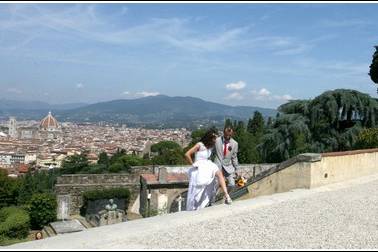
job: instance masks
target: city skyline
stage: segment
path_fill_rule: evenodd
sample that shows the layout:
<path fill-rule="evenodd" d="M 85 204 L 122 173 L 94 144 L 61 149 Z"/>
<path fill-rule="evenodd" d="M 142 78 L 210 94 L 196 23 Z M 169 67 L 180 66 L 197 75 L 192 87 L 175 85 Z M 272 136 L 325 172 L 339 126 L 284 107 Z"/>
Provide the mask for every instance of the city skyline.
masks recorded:
<path fill-rule="evenodd" d="M 0 3 L 0 66 L 4 71 L 0 79 L 1 99 L 28 100 L 44 101 L 51 104 L 74 103 L 93 103 L 118 99 L 132 99 L 160 94 L 171 96 L 190 96 L 223 104 L 276 108 L 290 99 L 305 99 L 314 98 L 326 90 L 342 88 L 353 89 L 376 96 L 376 89 L 368 75 L 374 45 L 378 44 L 376 32 L 378 24 L 376 14 L 378 7 L 375 3 L 328 4 L 324 3 L 311 4 L 249 3 L 238 4 L 224 3 L 207 4 L 201 3 L 161 4 L 131 3 L 40 4 Z"/>

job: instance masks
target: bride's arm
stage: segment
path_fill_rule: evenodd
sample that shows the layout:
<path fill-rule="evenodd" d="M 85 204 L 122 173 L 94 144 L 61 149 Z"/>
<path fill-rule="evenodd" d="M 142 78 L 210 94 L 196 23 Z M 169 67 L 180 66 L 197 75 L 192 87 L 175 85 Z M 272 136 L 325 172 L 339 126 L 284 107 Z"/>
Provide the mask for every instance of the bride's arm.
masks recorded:
<path fill-rule="evenodd" d="M 198 151 L 200 146 L 199 145 L 198 143 L 190 149 L 185 153 L 185 158 L 191 166 L 193 163 L 192 157 L 194 153 Z"/>

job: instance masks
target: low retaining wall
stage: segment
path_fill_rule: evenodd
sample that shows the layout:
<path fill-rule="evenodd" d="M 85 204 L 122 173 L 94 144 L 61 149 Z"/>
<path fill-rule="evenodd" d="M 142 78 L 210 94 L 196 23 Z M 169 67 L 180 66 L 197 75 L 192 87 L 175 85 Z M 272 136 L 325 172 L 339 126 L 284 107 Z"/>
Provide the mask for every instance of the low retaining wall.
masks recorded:
<path fill-rule="evenodd" d="M 186 173 L 191 166 L 187 165 L 188 166 L 145 166 L 133 167 L 131 173 L 103 174 L 79 174 L 63 175 L 59 177 L 55 186 L 55 190 L 58 197 L 65 196 L 69 198 L 68 203 L 69 215 L 77 215 L 80 213 L 80 209 L 83 204 L 82 193 L 89 190 L 114 188 L 119 187 L 128 188 L 131 192 L 130 202 L 128 208 L 128 212 L 139 212 L 140 174 L 149 174 L 153 173 L 157 174 L 159 168 L 163 167 L 167 168 L 167 173 Z M 244 164 L 239 166 L 239 171 L 248 179 L 253 177 L 278 165 L 276 164 Z M 58 201 L 58 214 L 60 211 L 61 205 Z"/>
<path fill-rule="evenodd" d="M 82 194 L 86 191 L 100 189 L 106 189 L 119 187 L 123 188 L 127 188 L 131 191 L 130 203 L 128 207 L 130 211 L 134 201 L 138 198 L 140 187 L 140 174 L 145 173 L 152 173 L 152 167 L 133 167 L 132 172 L 130 173 L 104 174 L 77 174 L 63 175 L 58 177 L 55 189 L 57 196 L 69 196 L 69 205 L 68 207 L 70 215 L 76 215 L 80 213 L 80 209 L 83 204 Z M 60 206 L 58 201 L 58 212 Z"/>
<path fill-rule="evenodd" d="M 359 177 L 378 173 L 378 149 L 369 149 L 367 150 L 361 150 L 342 152 L 325 153 L 321 154 L 309 153 L 302 154 L 282 163 L 276 167 L 266 171 L 253 178 L 251 184 L 247 187 L 248 193 L 239 199 L 253 198 L 259 196 L 289 191 L 298 188 L 306 188 L 308 189 Z"/>
<path fill-rule="evenodd" d="M 278 164 L 272 163 L 274 164 L 240 164 L 239 167 L 238 171 L 247 179 L 249 179 L 258 175 L 259 174 L 277 166 Z M 159 166 L 155 167 L 155 174 L 157 174 L 157 170 L 161 167 L 167 168 L 167 172 L 170 173 L 187 173 L 189 169 L 192 166 L 188 165 L 184 165 L 186 166 Z"/>

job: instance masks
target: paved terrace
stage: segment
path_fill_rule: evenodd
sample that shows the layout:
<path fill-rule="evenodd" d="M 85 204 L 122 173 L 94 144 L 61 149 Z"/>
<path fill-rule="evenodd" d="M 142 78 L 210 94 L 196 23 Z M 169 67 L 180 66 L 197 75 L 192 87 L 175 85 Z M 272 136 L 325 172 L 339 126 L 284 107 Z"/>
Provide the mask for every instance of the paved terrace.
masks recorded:
<path fill-rule="evenodd" d="M 307 190 L 302 189 L 236 202 L 232 205 L 218 205 L 195 212 L 182 212 L 96 228 L 78 233 L 62 235 L 43 240 L 14 245 L 6 249 L 378 249 L 378 174 Z"/>

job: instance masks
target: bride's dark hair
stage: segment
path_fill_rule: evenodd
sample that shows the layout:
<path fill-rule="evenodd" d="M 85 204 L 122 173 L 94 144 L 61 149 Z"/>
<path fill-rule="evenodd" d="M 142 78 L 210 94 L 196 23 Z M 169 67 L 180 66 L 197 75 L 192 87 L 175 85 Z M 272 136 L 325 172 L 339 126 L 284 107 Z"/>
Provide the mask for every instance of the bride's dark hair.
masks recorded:
<path fill-rule="evenodd" d="M 217 129 L 215 127 L 211 127 L 213 128 L 208 129 L 205 134 L 201 139 L 200 141 L 207 147 L 205 148 L 210 148 L 214 146 L 214 140 L 213 142 L 214 137 L 217 137 L 217 133 L 218 133 Z"/>

